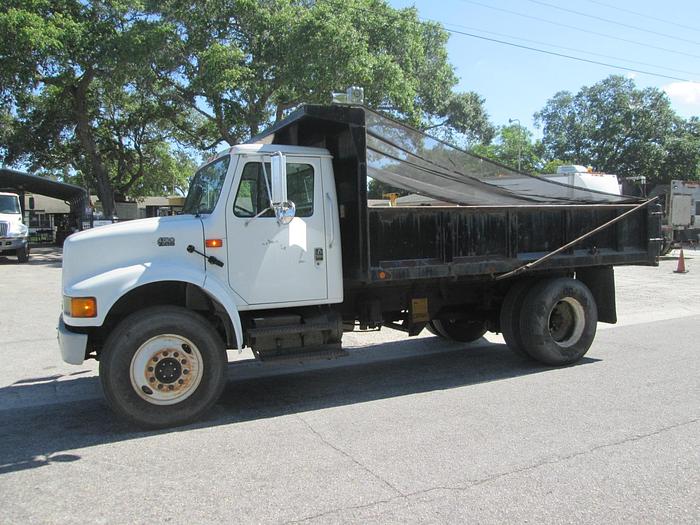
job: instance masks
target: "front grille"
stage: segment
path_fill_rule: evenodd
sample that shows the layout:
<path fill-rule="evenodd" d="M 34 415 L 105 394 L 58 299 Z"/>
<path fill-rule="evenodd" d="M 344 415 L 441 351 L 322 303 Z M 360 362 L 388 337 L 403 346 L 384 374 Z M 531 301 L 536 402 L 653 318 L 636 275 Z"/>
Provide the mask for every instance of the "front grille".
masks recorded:
<path fill-rule="evenodd" d="M 9 223 L 7 222 L 0 222 L 0 237 L 5 237 L 7 236 Z"/>

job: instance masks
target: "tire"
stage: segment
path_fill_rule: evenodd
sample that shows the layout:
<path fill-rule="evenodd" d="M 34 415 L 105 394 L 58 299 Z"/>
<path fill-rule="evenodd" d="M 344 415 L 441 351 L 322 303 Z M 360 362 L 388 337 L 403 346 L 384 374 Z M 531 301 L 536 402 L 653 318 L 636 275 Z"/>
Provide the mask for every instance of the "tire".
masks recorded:
<path fill-rule="evenodd" d="M 661 246 L 659 255 L 661 256 L 665 256 L 669 254 L 672 251 L 673 247 L 673 242 L 671 241 L 664 241 Z"/>
<path fill-rule="evenodd" d="M 226 356 L 225 345 L 210 323 L 198 314 L 182 307 L 158 306 L 138 311 L 124 319 L 109 336 L 100 355 L 99 375 L 106 401 L 115 413 L 136 425 L 147 428 L 162 428 L 185 424 L 198 418 L 217 401 L 225 385 Z"/>
<path fill-rule="evenodd" d="M 29 259 L 29 255 L 30 251 L 28 244 L 24 249 L 18 249 L 16 253 L 17 257 L 18 263 L 27 263 Z"/>
<path fill-rule="evenodd" d="M 472 342 L 477 340 L 483 336 L 487 331 L 485 322 L 481 321 L 461 320 L 441 320 L 435 319 L 431 321 L 433 327 L 437 333 L 436 335 L 448 340 L 460 342 Z"/>
<path fill-rule="evenodd" d="M 439 337 L 443 338 L 446 336 L 445 335 L 439 332 L 434 323 L 435 322 L 431 320 L 426 324 L 425 328 L 432 334 Z"/>
<path fill-rule="evenodd" d="M 528 292 L 538 281 L 526 280 L 519 281 L 512 285 L 505 297 L 501 307 L 500 320 L 500 330 L 509 349 L 518 356 L 529 358 L 529 354 L 525 351 L 520 333 L 520 320 L 523 302 Z"/>
<path fill-rule="evenodd" d="M 519 327 L 523 348 L 532 358 L 545 364 L 558 366 L 575 363 L 586 354 L 595 337 L 598 317 L 595 301 L 589 289 L 582 282 L 569 278 L 556 278 L 543 281 L 531 288 L 522 303 Z"/>

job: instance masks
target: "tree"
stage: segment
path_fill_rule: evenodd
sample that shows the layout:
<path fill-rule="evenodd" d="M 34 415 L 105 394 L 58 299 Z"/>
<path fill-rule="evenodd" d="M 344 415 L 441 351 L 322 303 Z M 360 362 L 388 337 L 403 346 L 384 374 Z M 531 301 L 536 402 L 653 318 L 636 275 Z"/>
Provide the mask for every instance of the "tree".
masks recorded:
<path fill-rule="evenodd" d="M 155 95 L 156 79 L 147 65 L 153 60 L 153 52 L 165 46 L 168 33 L 162 24 L 154 23 L 138 11 L 138 4 L 130 2 L 85 2 L 78 0 L 51 2 L 39 0 L 5 1 L 0 12 L 0 95 L 13 122 L 11 133 L 3 137 L 6 163 L 24 164 L 36 169 L 77 172 L 99 196 L 106 215 L 113 215 L 115 192 L 129 192 L 151 168 L 153 157 L 162 157 L 166 148 L 168 108 L 161 105 Z"/>
<path fill-rule="evenodd" d="M 503 126 L 499 128 L 494 142 L 490 144 L 479 144 L 471 148 L 472 153 L 497 161 L 512 168 L 517 169 L 520 165 L 520 171 L 530 173 L 538 171 L 542 166 L 542 146 L 540 141 L 533 141 L 532 132 L 523 126 L 514 124 L 507 126 Z"/>
<path fill-rule="evenodd" d="M 169 98 L 172 105 L 184 105 L 198 114 L 197 122 L 187 121 L 178 126 L 182 137 L 203 150 L 221 143 L 235 144 L 254 135 L 301 103 L 328 103 L 331 91 L 340 91 L 351 85 L 364 86 L 367 105 L 384 111 L 415 126 L 434 129 L 438 132 L 458 132 L 473 140 L 489 140 L 493 131 L 483 108 L 483 100 L 474 93 L 453 93 L 457 80 L 447 60 L 446 45 L 448 34 L 436 24 L 419 22 L 415 8 L 395 10 L 384 0 L 243 0 L 195 2 L 170 0 L 151 4 L 152 11 L 175 28 L 173 48 L 158 62 L 158 77 L 170 87 Z"/>
<path fill-rule="evenodd" d="M 543 127 L 543 142 L 546 160 L 560 159 L 569 163 L 590 165 L 599 170 L 624 176 L 643 175 L 652 183 L 668 182 L 674 174 L 693 174 L 697 177 L 699 160 L 693 154 L 700 146 L 697 135 L 697 126 L 683 121 L 672 109 L 668 97 L 660 90 L 653 88 L 638 89 L 632 80 L 613 75 L 589 87 L 584 87 L 575 95 L 565 91 L 557 93 L 535 116 L 536 123 Z"/>

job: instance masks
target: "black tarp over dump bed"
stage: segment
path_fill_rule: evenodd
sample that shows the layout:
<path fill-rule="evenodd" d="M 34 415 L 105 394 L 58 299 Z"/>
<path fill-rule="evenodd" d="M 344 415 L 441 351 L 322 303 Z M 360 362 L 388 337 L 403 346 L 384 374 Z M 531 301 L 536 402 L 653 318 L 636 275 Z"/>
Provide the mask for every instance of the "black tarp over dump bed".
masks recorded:
<path fill-rule="evenodd" d="M 364 107 L 306 105 L 250 142 L 325 147 L 333 154 L 341 225 L 345 280 L 372 281 L 378 268 L 397 265 L 393 253 L 400 253 L 403 261 L 416 257 L 407 265 L 436 268 L 442 264 L 456 267 L 452 257 L 460 251 L 453 245 L 446 254 L 449 244 L 460 244 L 468 235 L 470 244 L 480 237 L 489 249 L 482 254 L 475 250 L 471 257 L 480 257 L 475 271 L 506 271 L 537 255 L 538 251 L 558 248 L 546 240 L 554 219 L 557 232 L 551 232 L 552 239 L 580 231 L 580 227 L 599 225 L 604 217 L 613 217 L 640 202 L 639 198 L 609 194 L 572 186 L 525 174 L 489 160 L 470 154 Z M 367 208 L 367 187 L 368 177 L 399 188 L 461 207 L 423 209 L 418 215 L 405 208 Z M 639 224 L 631 226 L 638 253 L 647 252 L 646 221 L 642 229 Z M 572 215 L 571 208 L 604 208 L 599 221 L 588 212 Z M 526 243 L 532 236 L 545 239 L 536 246 L 519 246 L 514 238 L 524 236 Z M 633 260 L 628 257 L 610 259 L 611 264 L 649 262 Z M 462 223 L 462 239 L 454 239 L 456 223 Z M 519 209 L 521 227 L 517 227 L 518 217 L 509 215 L 508 209 Z M 484 221 L 494 223 L 487 231 L 475 225 Z M 617 239 L 611 239 L 620 252 L 626 251 Z M 502 236 L 501 241 L 487 238 L 488 234 Z M 510 245 L 499 248 L 491 245 L 502 242 Z M 385 250 L 389 245 L 393 245 L 392 254 Z M 490 263 L 501 258 L 496 267 Z M 542 223 L 535 217 L 546 217 Z M 477 228 L 470 233 L 467 228 Z"/>

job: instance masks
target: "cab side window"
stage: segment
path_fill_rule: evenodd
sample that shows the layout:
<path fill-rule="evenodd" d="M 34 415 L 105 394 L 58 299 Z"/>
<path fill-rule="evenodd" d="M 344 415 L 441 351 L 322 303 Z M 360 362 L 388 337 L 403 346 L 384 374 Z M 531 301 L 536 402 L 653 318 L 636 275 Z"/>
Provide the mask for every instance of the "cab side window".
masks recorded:
<path fill-rule="evenodd" d="M 234 204 L 234 213 L 236 217 L 249 218 L 254 217 L 269 207 L 269 198 L 262 163 L 258 162 L 249 162 L 244 167 Z M 311 165 L 299 163 L 287 163 L 287 198 L 296 204 L 296 217 L 309 217 L 313 215 L 314 209 L 314 171 Z M 269 209 L 259 217 L 274 217 L 274 212 Z M 269 177 L 271 170 L 270 163 L 265 163 L 265 169 Z"/>

